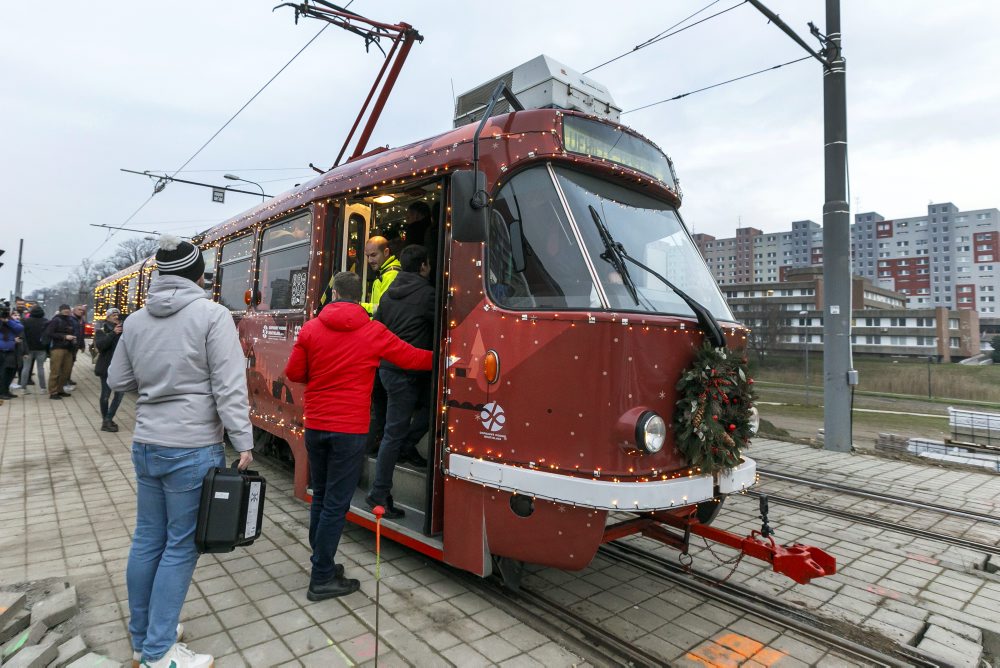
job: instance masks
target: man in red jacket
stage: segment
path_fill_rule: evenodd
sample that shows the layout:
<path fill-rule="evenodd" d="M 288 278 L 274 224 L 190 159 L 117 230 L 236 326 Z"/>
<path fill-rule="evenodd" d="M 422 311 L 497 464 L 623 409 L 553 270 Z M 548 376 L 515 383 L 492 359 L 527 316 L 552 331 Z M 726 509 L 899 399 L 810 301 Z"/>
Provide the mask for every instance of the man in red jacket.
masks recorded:
<path fill-rule="evenodd" d="M 305 440 L 309 459 L 310 480 L 313 491 L 309 536 L 312 549 L 312 570 L 307 599 L 316 601 L 352 593 L 359 588 L 359 580 L 344 578 L 342 566 L 335 564 L 334 559 L 353 494 L 359 483 L 369 423 L 371 394 L 375 373 L 383 358 L 404 369 L 427 370 L 432 369 L 432 352 L 414 347 L 398 338 L 379 322 L 372 321 L 360 302 L 362 293 L 360 276 L 352 272 L 339 272 L 333 280 L 333 302 L 324 307 L 319 316 L 306 323 L 300 331 L 285 370 L 287 380 L 306 384 L 304 399 Z"/>

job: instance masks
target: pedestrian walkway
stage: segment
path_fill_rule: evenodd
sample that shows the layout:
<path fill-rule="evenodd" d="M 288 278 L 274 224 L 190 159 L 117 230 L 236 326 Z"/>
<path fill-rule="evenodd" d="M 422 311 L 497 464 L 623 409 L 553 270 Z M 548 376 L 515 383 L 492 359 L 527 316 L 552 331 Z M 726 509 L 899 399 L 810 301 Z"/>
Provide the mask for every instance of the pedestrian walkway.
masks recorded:
<path fill-rule="evenodd" d="M 135 482 L 129 451 L 134 415 L 134 399 L 127 395 L 116 418 L 122 429 L 117 433 L 100 432 L 99 384 L 86 357 L 81 355 L 73 374 L 78 387 L 70 398 L 52 402 L 44 393 L 24 395 L 0 405 L 0 589 L 24 588 L 29 582 L 60 580 L 76 586 L 82 610 L 75 620 L 89 648 L 121 662 L 132 656 L 127 631 L 128 610 L 124 576 L 135 512 Z M 218 668 L 233 666 L 331 666 L 374 665 L 375 641 L 374 536 L 369 532 L 348 524 L 337 556 L 349 575 L 361 579 L 361 591 L 343 598 L 313 603 L 304 597 L 309 578 L 308 507 L 293 497 L 291 474 L 258 461 L 254 465 L 269 481 L 262 537 L 253 545 L 228 554 L 202 556 L 182 614 L 186 642 L 199 652 L 213 653 Z M 497 608 L 479 594 L 452 579 L 450 570 L 390 541 L 382 541 L 380 647 L 378 665 L 395 666 L 561 666 L 586 665 L 581 658 Z"/>

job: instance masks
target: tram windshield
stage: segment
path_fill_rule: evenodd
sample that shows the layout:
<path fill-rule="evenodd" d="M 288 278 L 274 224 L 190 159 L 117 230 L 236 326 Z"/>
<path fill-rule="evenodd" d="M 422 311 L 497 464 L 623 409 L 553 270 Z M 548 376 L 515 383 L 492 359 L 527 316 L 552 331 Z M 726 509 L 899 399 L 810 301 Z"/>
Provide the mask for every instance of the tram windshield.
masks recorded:
<path fill-rule="evenodd" d="M 733 316 L 697 248 L 685 230 L 674 208 L 663 202 L 594 177 L 563 168 L 535 167 L 515 175 L 502 189 L 494 201 L 490 224 L 487 282 L 492 299 L 502 306 L 514 309 L 603 309 L 606 301 L 609 310 L 691 315 L 692 311 L 680 296 L 642 268 L 631 265 L 627 269 L 635 289 L 635 297 L 614 265 L 600 256 L 607 252 L 589 207 L 598 213 L 616 242 L 621 243 L 628 254 L 657 272 L 709 310 L 717 319 L 732 321 Z M 560 201 L 560 191 L 569 206 L 570 217 Z"/>

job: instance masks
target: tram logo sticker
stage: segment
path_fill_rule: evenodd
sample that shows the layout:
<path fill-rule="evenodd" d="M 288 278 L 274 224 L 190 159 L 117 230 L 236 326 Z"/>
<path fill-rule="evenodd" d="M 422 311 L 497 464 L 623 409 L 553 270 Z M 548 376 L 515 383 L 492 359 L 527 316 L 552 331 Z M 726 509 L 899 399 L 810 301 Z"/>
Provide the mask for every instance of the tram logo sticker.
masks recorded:
<path fill-rule="evenodd" d="M 491 402 L 484 405 L 479 415 L 480 420 L 484 430 L 480 432 L 480 435 L 491 440 L 506 440 L 506 434 L 498 433 L 503 430 L 506 420 L 505 412 L 501 405 L 495 402 Z"/>

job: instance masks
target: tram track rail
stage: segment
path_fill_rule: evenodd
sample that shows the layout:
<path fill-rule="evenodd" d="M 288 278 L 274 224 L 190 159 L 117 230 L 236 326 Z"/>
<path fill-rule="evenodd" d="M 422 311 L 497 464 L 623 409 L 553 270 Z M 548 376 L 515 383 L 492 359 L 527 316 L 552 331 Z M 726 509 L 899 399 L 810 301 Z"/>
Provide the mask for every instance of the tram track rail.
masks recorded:
<path fill-rule="evenodd" d="M 766 496 L 770 503 L 793 508 L 810 511 L 837 518 L 931 541 L 943 543 L 993 557 L 1000 557 L 1000 545 L 980 542 L 938 532 L 913 527 L 894 521 L 885 520 L 867 515 L 829 507 L 815 502 L 805 501 L 784 496 L 751 490 L 745 490 L 745 495 L 758 498 Z"/>
<path fill-rule="evenodd" d="M 741 585 L 719 580 L 706 574 L 682 566 L 630 543 L 619 540 L 606 544 L 599 549 L 599 554 L 611 560 L 628 564 L 655 578 L 680 586 L 697 595 L 722 603 L 822 643 L 826 647 L 851 657 L 882 666 L 901 668 L 910 666 L 943 668 L 949 665 L 911 646 L 898 643 L 876 633 L 860 630 L 854 624 L 837 623 Z M 841 635 L 849 628 L 858 641 Z"/>
<path fill-rule="evenodd" d="M 764 469 L 758 469 L 759 475 L 763 478 L 767 478 L 800 484 L 819 489 L 835 491 L 862 498 L 915 508 L 921 510 L 928 510 L 947 515 L 1000 526 L 1000 517 L 983 513 L 973 512 L 933 503 L 920 501 L 896 495 L 865 490 L 827 481 L 817 480 Z"/>
<path fill-rule="evenodd" d="M 522 586 L 513 591 L 505 586 L 499 576 L 483 578 L 442 565 L 454 578 L 463 582 L 466 586 L 483 594 L 496 606 L 537 631 L 563 644 L 571 651 L 595 665 L 613 667 L 651 668 L 666 665 L 667 659 L 638 647 L 565 606 L 544 596 L 541 592 Z"/>

